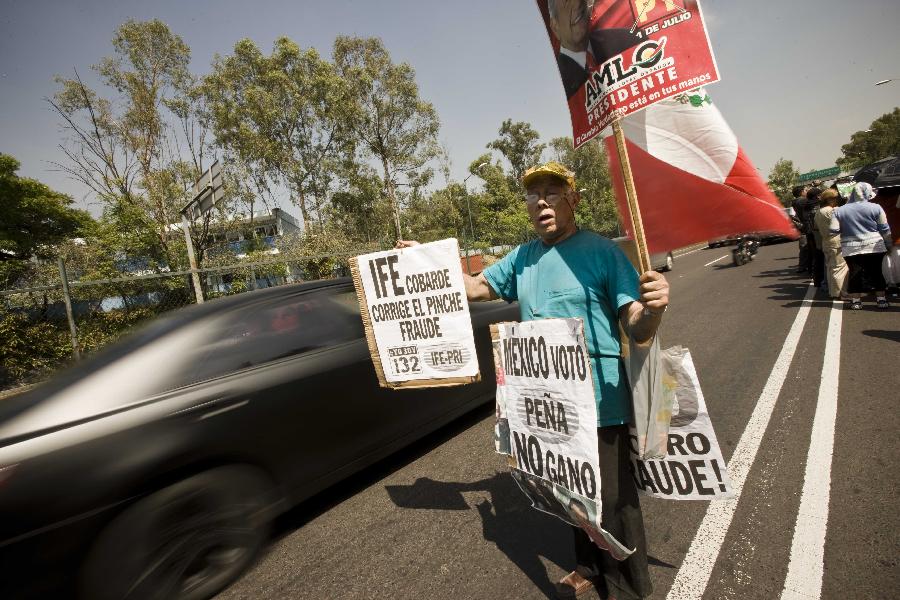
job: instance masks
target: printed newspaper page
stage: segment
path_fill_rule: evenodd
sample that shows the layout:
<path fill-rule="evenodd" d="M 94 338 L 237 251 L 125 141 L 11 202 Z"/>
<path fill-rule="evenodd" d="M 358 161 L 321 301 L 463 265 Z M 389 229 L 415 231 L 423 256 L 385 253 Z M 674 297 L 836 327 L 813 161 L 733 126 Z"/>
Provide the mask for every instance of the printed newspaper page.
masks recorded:
<path fill-rule="evenodd" d="M 606 549 L 619 561 L 633 552 L 601 528 L 601 484 L 598 459 L 597 412 L 590 366 L 581 319 L 546 319 L 518 323 L 502 323 L 491 326 L 497 377 L 497 399 L 495 439 L 496 451 L 509 455 L 513 478 L 535 507 L 583 529 L 599 547 Z"/>
<path fill-rule="evenodd" d="M 661 459 L 641 460 L 637 453 L 637 436 L 635 430 L 631 431 L 631 454 L 633 475 L 639 491 L 646 496 L 678 500 L 705 500 L 730 498 L 733 494 L 725 463 L 707 410 L 696 372 L 690 354 L 686 349 L 682 349 L 680 360 L 673 360 L 670 375 L 676 379 L 675 403 L 669 429 L 667 456 Z"/>

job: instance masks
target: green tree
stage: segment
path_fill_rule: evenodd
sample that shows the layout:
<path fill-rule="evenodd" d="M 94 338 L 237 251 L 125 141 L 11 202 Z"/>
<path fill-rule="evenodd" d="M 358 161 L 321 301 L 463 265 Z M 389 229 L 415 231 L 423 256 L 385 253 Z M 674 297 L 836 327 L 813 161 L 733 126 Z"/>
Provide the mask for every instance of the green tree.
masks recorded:
<path fill-rule="evenodd" d="M 900 155 L 900 107 L 896 107 L 889 113 L 883 115 L 871 123 L 868 129 L 864 131 L 858 131 L 851 136 L 850 142 L 841 146 L 842 156 L 836 160 L 836 164 L 846 170 L 861 168 L 865 165 L 893 155 Z"/>
<path fill-rule="evenodd" d="M 51 258 L 54 254 L 54 246 L 67 239 L 78 235 L 80 231 L 91 219 L 86 211 L 71 208 L 72 200 L 68 195 L 57 192 L 35 179 L 20 177 L 17 173 L 20 163 L 11 156 L 0 153 L 0 261 L 17 260 L 27 260 L 33 256 L 40 258 Z"/>
<path fill-rule="evenodd" d="M 468 225 L 466 204 L 467 194 L 461 183 L 453 182 L 447 186 L 427 194 L 423 193 L 414 194 L 410 200 L 408 213 L 408 228 L 421 241 L 428 242 L 451 237 L 457 238 L 462 249 L 472 244 Z M 469 198 L 471 204 L 473 199 Z"/>
<path fill-rule="evenodd" d="M 70 238 L 77 237 L 89 225 L 91 218 L 87 211 L 71 208 L 72 200 L 69 196 L 55 191 L 35 179 L 20 177 L 17 173 L 20 163 L 11 156 L 0 153 L 0 283 L 4 288 L 14 285 L 29 269 L 28 260 L 33 257 L 45 259 L 54 257 L 57 253 L 57 246 Z"/>
<path fill-rule="evenodd" d="M 768 178 L 768 185 L 784 206 L 790 206 L 793 199 L 792 188 L 798 184 L 799 172 L 795 169 L 792 161 L 780 157 L 770 172 Z"/>
<path fill-rule="evenodd" d="M 572 139 L 568 137 L 559 137 L 551 140 L 550 145 L 554 158 L 575 172 L 575 179 L 582 198 L 576 211 L 576 217 L 580 226 L 597 232 L 607 237 L 615 237 L 620 233 L 618 210 L 610 176 L 608 158 L 602 143 L 597 141 L 585 144 L 575 150 Z"/>
<path fill-rule="evenodd" d="M 517 244 L 530 239 L 533 234 L 532 227 L 525 206 L 521 183 L 504 170 L 501 162 L 491 162 L 491 154 L 484 154 L 470 163 L 469 171 L 484 182 L 481 192 L 472 196 L 471 204 L 476 224 L 476 237 L 481 245 Z"/>
<path fill-rule="evenodd" d="M 215 58 L 211 74 L 205 78 L 203 88 L 209 118 L 219 144 L 233 153 L 237 161 L 247 166 L 262 185 L 284 185 L 299 208 L 307 231 L 316 219 L 322 229 L 328 192 L 334 173 L 334 163 L 347 140 L 346 131 L 349 97 L 348 85 L 336 74 L 333 66 L 313 49 L 304 50 L 287 37 L 276 39 L 271 55 L 265 56 L 250 39 L 244 39 L 235 44 L 233 55 Z"/>
<path fill-rule="evenodd" d="M 537 142 L 541 138 L 528 122 L 514 122 L 510 119 L 506 119 L 499 129 L 499 137 L 487 144 L 487 148 L 496 150 L 502 154 L 510 164 L 512 170 L 511 175 L 512 180 L 518 183 L 528 168 L 540 162 L 542 152 L 546 146 Z"/>
<path fill-rule="evenodd" d="M 332 194 L 329 206 L 330 221 L 334 228 L 338 229 L 351 239 L 367 243 L 376 243 L 381 246 L 389 247 L 395 238 L 390 203 L 384 195 L 384 184 L 372 167 L 353 162 L 340 171 L 341 188 Z"/>
<path fill-rule="evenodd" d="M 395 64 L 380 39 L 339 36 L 334 43 L 333 58 L 338 74 L 352 86 L 353 110 L 349 123 L 355 137 L 359 140 L 363 153 L 381 166 L 384 193 L 390 203 L 396 237 L 402 237 L 401 208 L 398 187 L 404 185 L 411 189 L 422 186 L 431 175 L 426 165 L 438 152 L 436 138 L 439 128 L 439 120 L 432 104 L 421 99 L 413 68 L 407 63 Z"/>

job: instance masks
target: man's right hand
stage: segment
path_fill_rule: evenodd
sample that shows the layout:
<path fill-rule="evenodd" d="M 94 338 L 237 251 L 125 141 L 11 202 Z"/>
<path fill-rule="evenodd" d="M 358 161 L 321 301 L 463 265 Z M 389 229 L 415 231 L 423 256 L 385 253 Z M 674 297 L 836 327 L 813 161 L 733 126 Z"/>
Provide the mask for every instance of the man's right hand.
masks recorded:
<path fill-rule="evenodd" d="M 412 247 L 421 244 L 417 241 L 411 240 L 397 240 L 395 247 L 395 249 L 400 249 Z"/>

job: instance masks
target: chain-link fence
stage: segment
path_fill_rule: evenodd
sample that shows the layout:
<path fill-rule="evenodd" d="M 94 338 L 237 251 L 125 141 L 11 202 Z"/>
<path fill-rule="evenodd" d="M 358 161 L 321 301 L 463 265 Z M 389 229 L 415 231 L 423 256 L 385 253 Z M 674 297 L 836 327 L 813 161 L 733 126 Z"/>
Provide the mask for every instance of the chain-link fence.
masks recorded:
<path fill-rule="evenodd" d="M 59 258 L 56 281 L 43 285 L 0 291 L 0 390 L 30 383 L 104 346 L 135 326 L 165 312 L 198 302 L 190 271 L 128 275 L 114 279 L 70 281 L 66 274 L 65 263 Z M 289 258 L 276 256 L 270 260 L 232 264 L 198 270 L 202 299 L 206 300 L 296 282 L 349 275 L 348 259 L 359 252 Z"/>

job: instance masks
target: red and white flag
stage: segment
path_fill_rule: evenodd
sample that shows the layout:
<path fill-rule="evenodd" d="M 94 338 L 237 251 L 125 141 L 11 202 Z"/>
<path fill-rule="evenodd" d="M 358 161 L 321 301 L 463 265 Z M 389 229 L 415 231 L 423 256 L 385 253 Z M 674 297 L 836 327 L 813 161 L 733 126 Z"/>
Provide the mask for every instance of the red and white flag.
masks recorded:
<path fill-rule="evenodd" d="M 650 252 L 661 252 L 726 235 L 754 232 L 772 232 L 795 238 L 797 233 L 780 202 L 770 190 L 739 145 L 736 137 L 702 88 L 654 104 L 621 120 L 645 232 Z M 619 209 L 629 236 L 633 236 L 620 165 L 614 136 L 608 136 L 606 142 Z"/>

